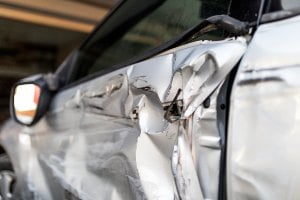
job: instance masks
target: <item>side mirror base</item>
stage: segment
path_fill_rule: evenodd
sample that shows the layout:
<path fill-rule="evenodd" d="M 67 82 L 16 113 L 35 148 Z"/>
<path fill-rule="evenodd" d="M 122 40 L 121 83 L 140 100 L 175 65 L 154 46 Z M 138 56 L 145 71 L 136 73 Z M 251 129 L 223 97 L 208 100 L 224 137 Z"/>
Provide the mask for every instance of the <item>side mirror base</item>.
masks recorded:
<path fill-rule="evenodd" d="M 13 87 L 11 92 L 10 103 L 10 113 L 12 118 L 17 122 L 23 125 L 31 126 L 38 122 L 43 115 L 44 115 L 48 108 L 50 104 L 52 97 L 54 93 L 57 89 L 58 85 L 55 85 L 56 81 L 55 75 L 44 75 L 40 74 L 25 78 L 16 83 Z"/>

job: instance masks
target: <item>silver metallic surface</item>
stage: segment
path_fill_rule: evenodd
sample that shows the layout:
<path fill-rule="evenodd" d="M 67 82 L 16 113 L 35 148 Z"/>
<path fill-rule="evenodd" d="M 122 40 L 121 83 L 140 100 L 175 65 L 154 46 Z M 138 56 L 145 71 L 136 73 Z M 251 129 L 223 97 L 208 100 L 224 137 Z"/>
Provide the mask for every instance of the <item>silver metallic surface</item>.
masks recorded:
<path fill-rule="evenodd" d="M 2 131 L 1 138 L 9 152 L 17 158 L 13 160 L 18 176 L 22 177 L 23 195 L 28 199 L 30 190 L 33 199 L 61 199 L 69 194 L 82 199 L 163 199 L 217 199 L 218 181 L 220 162 L 220 138 L 217 130 L 216 115 L 216 99 L 218 92 L 218 88 L 229 72 L 237 63 L 246 50 L 246 41 L 242 38 L 214 42 L 196 42 L 172 50 L 158 56 L 113 72 L 60 92 L 56 95 L 46 116 L 36 125 L 30 128 L 16 127 L 9 132 L 10 122 Z M 202 102 L 211 96 L 211 106 L 203 109 Z M 166 118 L 167 110 L 169 119 L 175 119 L 170 122 Z"/>
<path fill-rule="evenodd" d="M 15 176 L 12 171 L 1 171 L 0 174 L 0 199 L 3 200 L 8 200 L 13 199 L 13 193 L 12 188 L 13 190 L 13 185 L 15 178 Z"/>
<path fill-rule="evenodd" d="M 192 117 L 185 121 L 186 125 L 180 125 L 177 142 L 174 149 L 172 166 L 179 191 L 182 199 L 218 199 L 219 172 L 221 149 L 221 139 L 217 127 L 217 112 L 216 110 L 217 96 L 219 92 L 219 87 L 209 96 L 210 102 L 210 106 L 207 108 L 202 105 L 198 107 Z"/>
<path fill-rule="evenodd" d="M 300 193 L 299 189 L 300 181 L 300 156 L 299 152 L 300 136 L 300 65 L 300 37 L 300 17 L 296 17 L 260 26 L 255 34 L 241 63 L 233 88 L 231 99 L 231 105 L 229 127 L 227 161 L 227 185 L 228 199 L 270 199 L 274 200 L 278 199 L 300 199 Z"/>

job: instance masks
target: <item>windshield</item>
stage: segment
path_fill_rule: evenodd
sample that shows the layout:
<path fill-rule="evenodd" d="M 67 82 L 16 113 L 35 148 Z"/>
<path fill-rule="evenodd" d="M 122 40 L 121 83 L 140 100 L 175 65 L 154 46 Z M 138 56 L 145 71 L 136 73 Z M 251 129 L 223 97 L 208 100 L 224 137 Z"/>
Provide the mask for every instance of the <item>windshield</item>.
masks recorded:
<path fill-rule="evenodd" d="M 185 31 L 198 24 L 204 19 L 214 15 L 226 14 L 231 15 L 241 12 L 243 16 L 255 16 L 257 13 L 252 13 L 251 9 L 240 3 L 242 5 L 233 4 L 234 0 L 143 0 L 128 0 L 123 3 L 99 28 L 79 51 L 79 58 L 77 63 L 77 67 L 75 79 L 106 69 L 113 69 L 113 67 L 139 56 L 148 51 L 168 41 L 181 34 Z M 217 31 L 205 35 L 203 39 L 207 39 L 214 40 L 223 39 L 223 31 Z M 252 1 L 251 5 L 259 5 L 260 0 Z M 234 6 L 234 10 L 229 9 Z"/>

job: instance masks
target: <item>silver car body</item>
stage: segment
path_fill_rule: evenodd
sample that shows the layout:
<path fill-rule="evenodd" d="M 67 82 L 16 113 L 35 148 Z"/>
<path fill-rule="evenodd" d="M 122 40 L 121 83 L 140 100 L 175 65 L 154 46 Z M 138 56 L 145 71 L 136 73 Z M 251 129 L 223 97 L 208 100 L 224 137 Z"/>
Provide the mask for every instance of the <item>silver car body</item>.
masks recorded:
<path fill-rule="evenodd" d="M 239 66 L 232 92 L 230 105 L 227 156 L 227 187 L 228 199 L 300 199 L 299 186 L 299 161 L 297 152 L 299 145 L 299 119 L 298 112 L 300 79 L 298 79 L 300 59 L 300 16 L 259 26 L 251 41 L 245 37 L 231 38 L 218 42 L 208 41 L 194 42 L 168 51 L 145 61 L 126 67 L 59 92 L 55 97 L 47 114 L 34 126 L 29 128 L 16 125 L 14 122 L 8 122 L 2 130 L 1 141 L 11 158 L 22 186 L 21 190 L 24 198 L 45 199 L 60 199 L 67 198 L 69 194 L 81 199 L 218 199 L 222 143 L 223 138 L 219 130 L 217 112 L 219 106 L 218 101 L 223 84 L 227 76 L 235 66 Z M 177 113 L 171 112 L 171 106 L 177 107 Z"/>

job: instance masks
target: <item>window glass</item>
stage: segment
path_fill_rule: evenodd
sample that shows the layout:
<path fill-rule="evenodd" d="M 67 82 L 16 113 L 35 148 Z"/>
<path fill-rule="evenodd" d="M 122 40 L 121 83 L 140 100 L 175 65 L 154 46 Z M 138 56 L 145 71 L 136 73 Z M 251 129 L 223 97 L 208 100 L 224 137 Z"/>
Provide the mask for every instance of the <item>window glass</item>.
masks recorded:
<path fill-rule="evenodd" d="M 115 65 L 134 56 L 142 53 L 171 39 L 200 22 L 202 18 L 199 14 L 201 7 L 201 1 L 197 0 L 170 0 L 165 2 L 155 10 L 131 28 L 122 38 L 115 42 L 110 46 L 97 58 L 95 62 L 90 68 L 88 72 L 89 74 L 100 70 L 106 67 Z M 225 8 L 223 12 L 226 12 Z"/>
<path fill-rule="evenodd" d="M 109 71 L 120 64 L 139 56 L 152 49 L 159 46 L 172 39 L 198 24 L 204 19 L 214 15 L 228 14 L 241 20 L 252 19 L 257 16 L 256 12 L 261 0 L 252 0 L 251 5 L 247 2 L 239 0 L 150 0 L 127 0 L 110 16 L 90 38 L 80 50 L 73 77 L 73 81 L 90 74 L 100 71 L 107 70 Z M 223 31 L 213 31 L 199 39 L 205 39 L 216 40 L 223 39 Z M 231 7 L 235 9 L 230 10 Z"/>

